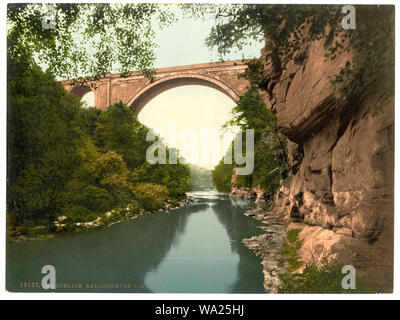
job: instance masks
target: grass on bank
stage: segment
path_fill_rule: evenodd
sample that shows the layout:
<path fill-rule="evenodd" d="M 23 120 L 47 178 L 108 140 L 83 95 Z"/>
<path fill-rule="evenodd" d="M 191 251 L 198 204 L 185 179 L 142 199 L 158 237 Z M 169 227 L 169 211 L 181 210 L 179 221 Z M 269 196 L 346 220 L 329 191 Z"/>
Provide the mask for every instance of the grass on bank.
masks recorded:
<path fill-rule="evenodd" d="M 281 258 L 278 266 L 285 266 L 288 272 L 293 272 L 299 269 L 303 264 L 299 257 L 298 250 L 302 247 L 302 242 L 297 238 L 302 229 L 293 229 L 287 232 L 287 238 L 285 242 L 281 251 Z"/>
<path fill-rule="evenodd" d="M 342 286 L 342 280 L 347 275 L 342 273 L 343 265 L 336 261 L 323 261 L 319 264 L 307 264 L 302 273 L 296 273 L 294 272 L 304 265 L 300 258 L 298 251 L 302 247 L 302 242 L 297 238 L 302 229 L 292 229 L 287 234 L 287 238 L 281 251 L 281 255 L 280 266 L 285 266 L 287 271 L 280 275 L 281 285 L 279 293 L 352 293 L 376 293 L 380 291 L 378 285 L 372 283 L 364 277 L 356 276 L 356 289 L 344 289 Z"/>

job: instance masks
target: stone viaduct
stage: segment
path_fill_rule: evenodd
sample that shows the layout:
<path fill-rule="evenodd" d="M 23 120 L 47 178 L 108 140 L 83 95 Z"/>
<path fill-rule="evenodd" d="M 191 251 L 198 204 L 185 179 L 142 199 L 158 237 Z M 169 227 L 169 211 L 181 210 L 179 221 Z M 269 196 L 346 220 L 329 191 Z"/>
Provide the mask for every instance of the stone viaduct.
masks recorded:
<path fill-rule="evenodd" d="M 81 98 L 87 93 L 93 90 L 95 98 L 95 107 L 105 110 L 110 105 L 121 101 L 125 104 L 134 107 L 137 115 L 149 101 L 159 94 L 169 89 L 185 85 L 201 85 L 213 88 L 225 94 L 237 102 L 242 94 L 244 94 L 249 84 L 247 80 L 238 78 L 239 74 L 244 72 L 247 67 L 244 61 L 240 60 L 235 61 L 217 62 L 155 69 L 155 78 L 152 83 L 145 77 L 141 71 L 134 72 L 128 77 L 123 77 L 119 74 L 110 74 L 98 81 L 94 82 L 91 86 L 85 85 L 73 86 L 71 80 L 63 81 L 62 83 L 66 90 L 71 94 Z"/>

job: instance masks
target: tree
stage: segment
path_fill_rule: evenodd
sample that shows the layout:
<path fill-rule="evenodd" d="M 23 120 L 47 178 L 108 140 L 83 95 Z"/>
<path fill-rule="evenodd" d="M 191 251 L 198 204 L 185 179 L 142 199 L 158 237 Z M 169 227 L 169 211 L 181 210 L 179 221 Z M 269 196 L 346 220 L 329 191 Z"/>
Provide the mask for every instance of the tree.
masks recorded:
<path fill-rule="evenodd" d="M 97 147 L 103 152 L 111 150 L 115 151 L 122 156 L 130 171 L 139 167 L 145 162 L 146 150 L 152 143 L 146 141 L 146 136 L 149 129 L 142 125 L 129 107 L 121 103 L 117 103 L 108 107 L 104 112 L 99 113 L 97 120 L 97 126 L 92 137 Z M 92 123 L 95 119 L 91 119 Z M 88 111 L 89 113 L 93 111 Z"/>
<path fill-rule="evenodd" d="M 283 168 L 287 163 L 287 156 L 286 152 L 285 139 L 279 132 L 277 128 L 277 120 L 275 114 L 268 108 L 259 92 L 258 88 L 253 85 L 251 85 L 245 94 L 241 98 L 238 104 L 233 108 L 233 119 L 227 122 L 223 127 L 238 126 L 243 132 L 247 129 L 254 129 L 255 135 L 255 143 L 261 140 L 263 134 L 267 134 L 279 150 Z"/>
<path fill-rule="evenodd" d="M 282 177 L 285 177 L 287 169 L 287 160 L 286 143 L 284 137 L 278 132 L 277 127 L 276 117 L 270 109 L 268 109 L 258 89 L 252 84 L 248 90 L 240 99 L 238 103 L 233 110 L 233 119 L 226 123 L 223 127 L 239 127 L 242 131 L 240 134 L 244 135 L 245 129 L 254 129 L 254 170 L 252 174 L 247 176 L 237 176 L 235 185 L 239 187 L 260 187 L 271 197 L 276 190 Z M 223 158 L 213 172 L 213 181 L 219 191 L 227 191 L 231 189 L 231 181 L 235 164 L 223 164 Z M 243 153 L 246 149 L 245 140 L 242 136 L 243 146 Z M 229 154 L 232 151 L 228 150 Z"/>
<path fill-rule="evenodd" d="M 7 205 L 12 215 L 12 221 L 19 223 L 27 219 L 43 219 L 51 221 L 60 210 L 62 195 L 65 185 L 73 173 L 81 164 L 81 158 L 76 151 L 83 143 L 77 126 L 78 122 L 78 111 L 80 107 L 80 102 L 74 98 L 68 96 L 61 84 L 57 83 L 49 72 L 43 73 L 39 67 L 25 68 L 23 64 L 13 65 L 9 66 L 7 89 L 8 98 L 7 103 L 7 173 L 8 181 Z"/>
<path fill-rule="evenodd" d="M 154 49 L 155 45 L 152 41 L 154 37 L 152 21 L 158 21 L 161 26 L 171 23 L 174 16 L 168 12 L 168 6 L 162 6 L 155 4 L 100 4 L 80 3 L 70 4 L 59 3 L 55 4 L 8 4 L 7 14 L 8 36 L 8 57 L 16 63 L 22 59 L 29 61 L 31 66 L 35 63 L 46 66 L 48 70 L 61 79 L 70 79 L 81 77 L 80 83 L 98 79 L 109 72 L 119 72 L 125 75 L 134 70 L 146 70 L 150 68 L 154 59 Z M 55 20 L 54 28 L 50 25 L 48 20 Z"/>
<path fill-rule="evenodd" d="M 190 171 L 188 166 L 179 162 L 176 164 L 170 164 L 167 157 L 167 164 L 158 164 L 150 165 L 146 159 L 146 151 L 154 142 L 145 140 L 150 129 L 141 124 L 131 109 L 122 103 L 119 103 L 109 106 L 106 111 L 98 113 L 92 108 L 81 110 L 81 121 L 86 131 L 90 133 L 93 140 L 97 148 L 104 153 L 111 150 L 122 156 L 123 160 L 126 164 L 129 171 L 129 179 L 132 184 L 143 183 L 149 183 L 164 185 L 172 198 L 180 199 L 185 197 L 185 193 L 191 189 L 190 180 Z M 169 150 L 166 146 L 166 152 L 169 156 Z"/>
<path fill-rule="evenodd" d="M 167 158 L 167 164 L 154 164 L 152 165 L 145 161 L 143 165 L 136 170 L 134 170 L 131 176 L 131 180 L 134 184 L 146 182 L 162 185 L 166 187 L 171 198 L 179 200 L 185 197 L 186 192 L 189 192 L 192 188 L 190 181 L 191 174 L 188 165 L 179 162 L 176 164 L 169 164 Z"/>
<path fill-rule="evenodd" d="M 149 194 L 162 192 L 154 201 L 154 206 L 158 208 L 167 200 L 175 202 L 185 197 L 185 193 L 191 189 L 189 166 L 181 164 L 151 165 L 146 161 L 146 150 L 153 143 L 145 140 L 149 129 L 141 125 L 131 109 L 121 103 L 111 106 L 104 112 L 92 108 L 84 109 L 78 99 L 69 96 L 60 83 L 56 82 L 50 72 L 44 72 L 37 66 L 32 67 L 27 63 L 10 64 L 8 79 L 7 165 L 7 215 L 10 226 L 25 226 L 46 225 L 54 228 L 53 221 L 62 214 L 74 222 L 92 221 L 104 213 L 118 207 L 124 207 L 136 200 L 142 205 L 152 209 L 147 200 L 140 201 L 137 192 L 145 187 L 135 188 L 140 183 L 152 186 Z"/>
<path fill-rule="evenodd" d="M 215 25 L 206 41 L 207 45 L 212 48 L 216 47 L 222 57 L 234 47 L 240 49 L 252 39 L 265 40 L 268 51 L 268 55 L 272 60 L 276 72 L 280 73 L 282 66 L 280 61 L 287 61 L 294 58 L 300 48 L 307 42 L 324 38 L 328 59 L 333 59 L 344 51 L 353 51 L 353 59 L 331 80 L 339 92 L 345 97 L 356 97 L 361 100 L 370 90 L 389 96 L 394 94 L 394 6 L 372 6 L 366 5 L 354 6 L 356 11 L 356 29 L 344 30 L 341 24 L 343 17 L 341 5 L 319 5 L 241 4 L 239 5 L 184 5 L 185 10 L 198 17 L 215 19 Z"/>
<path fill-rule="evenodd" d="M 212 171 L 195 165 L 189 165 L 189 166 L 191 173 L 191 184 L 193 188 L 193 191 L 200 191 L 211 190 L 213 189 L 212 176 Z"/>
<path fill-rule="evenodd" d="M 114 206 L 127 204 L 132 197 L 128 177 L 129 171 L 126 164 L 121 156 L 114 151 L 108 151 L 107 153 L 103 154 L 93 162 L 92 169 L 93 175 L 96 180 L 96 184 L 107 191 L 111 196 L 114 201 L 112 205 Z"/>
<path fill-rule="evenodd" d="M 213 184 L 217 190 L 217 191 L 222 192 L 230 192 L 232 187 L 231 183 L 234 165 L 233 167 L 233 164 L 225 164 L 222 158 L 221 160 L 217 166 L 216 166 L 212 172 L 212 178 Z"/>
<path fill-rule="evenodd" d="M 147 211 L 153 211 L 163 209 L 169 197 L 168 191 L 166 187 L 162 185 L 151 183 L 139 183 L 133 188 L 133 192 L 136 199 L 140 206 Z"/>

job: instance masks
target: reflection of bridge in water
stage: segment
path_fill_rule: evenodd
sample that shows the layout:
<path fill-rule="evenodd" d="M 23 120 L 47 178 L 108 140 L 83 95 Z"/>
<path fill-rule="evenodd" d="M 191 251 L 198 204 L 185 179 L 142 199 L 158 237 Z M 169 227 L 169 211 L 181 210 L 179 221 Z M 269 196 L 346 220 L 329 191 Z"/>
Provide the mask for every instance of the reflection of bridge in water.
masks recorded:
<path fill-rule="evenodd" d="M 91 83 L 93 88 L 87 85 L 72 86 L 72 80 L 63 81 L 62 83 L 67 91 L 81 99 L 86 93 L 93 92 L 95 99 L 95 106 L 103 110 L 110 105 L 120 101 L 129 106 L 133 106 L 138 114 L 146 104 L 157 95 L 169 89 L 186 85 L 201 85 L 213 88 L 225 94 L 237 102 L 242 94 L 244 94 L 249 84 L 247 80 L 238 78 L 239 74 L 244 72 L 247 67 L 244 61 L 236 60 L 237 61 L 217 62 L 155 69 L 156 74 L 153 83 L 146 78 L 141 71 L 133 72 L 130 77 L 125 78 L 118 74 L 110 74 L 98 81 Z"/>

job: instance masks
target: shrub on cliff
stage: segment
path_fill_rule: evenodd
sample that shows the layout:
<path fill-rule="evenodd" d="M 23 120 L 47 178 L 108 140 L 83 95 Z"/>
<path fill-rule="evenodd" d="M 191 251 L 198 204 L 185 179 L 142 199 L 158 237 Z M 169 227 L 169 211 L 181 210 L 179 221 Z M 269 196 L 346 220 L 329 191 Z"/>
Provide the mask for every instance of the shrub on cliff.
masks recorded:
<path fill-rule="evenodd" d="M 286 61 L 293 61 L 297 63 L 302 60 L 300 49 L 308 42 L 325 38 L 326 57 L 333 60 L 344 52 L 353 51 L 353 57 L 339 73 L 332 78 L 332 82 L 344 99 L 353 98 L 361 99 L 367 97 L 372 92 L 388 97 L 394 94 L 395 9 L 394 5 L 355 5 L 356 19 L 356 29 L 344 29 L 341 22 L 346 15 L 342 13 L 343 5 L 302 5 L 268 4 L 249 4 L 183 6 L 196 16 L 213 17 L 216 22 L 205 42 L 211 48 L 216 47 L 222 57 L 235 48 L 241 49 L 252 40 L 256 39 L 265 42 L 268 57 L 273 64 L 274 73 L 267 79 L 254 72 L 248 79 L 255 82 L 271 93 L 274 81 L 278 80 Z M 262 70 L 261 65 L 252 60 L 249 65 L 249 70 Z"/>
<path fill-rule="evenodd" d="M 302 274 L 294 274 L 288 272 L 280 276 L 280 279 L 282 284 L 279 293 L 303 293 L 301 294 L 313 293 L 377 293 L 378 292 L 366 278 L 361 277 L 357 277 L 356 282 L 356 289 L 344 289 L 342 286 L 342 280 L 345 275 L 342 272 L 343 265 L 335 261 L 329 262 L 325 261 L 320 264 L 311 264 L 306 266 Z"/>
<path fill-rule="evenodd" d="M 373 289 L 371 283 L 362 277 L 357 277 L 356 282 L 356 289 L 345 290 L 342 286 L 342 282 L 344 275 L 342 272 L 343 265 L 334 260 L 331 261 L 325 260 L 320 263 L 307 264 L 301 274 L 296 271 L 303 265 L 298 252 L 302 245 L 302 241 L 299 240 L 298 236 L 302 229 L 293 229 L 288 231 L 286 239 L 281 250 L 281 259 L 279 263 L 280 266 L 285 266 L 286 272 L 279 275 L 281 285 L 279 293 L 376 293 L 377 291 Z"/>

